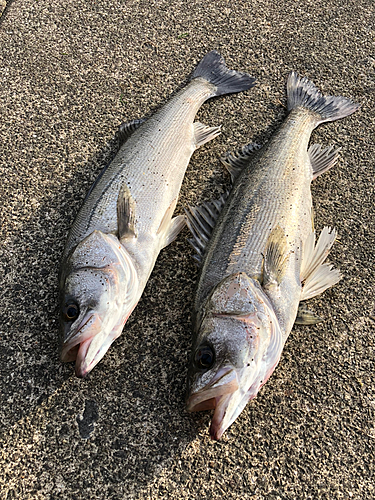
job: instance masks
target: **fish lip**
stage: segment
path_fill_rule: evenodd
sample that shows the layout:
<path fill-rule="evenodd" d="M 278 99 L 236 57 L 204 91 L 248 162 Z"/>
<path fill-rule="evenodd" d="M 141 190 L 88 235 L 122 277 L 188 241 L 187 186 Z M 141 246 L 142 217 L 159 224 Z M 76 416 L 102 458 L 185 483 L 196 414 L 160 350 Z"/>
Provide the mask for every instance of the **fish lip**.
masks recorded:
<path fill-rule="evenodd" d="M 90 329 L 82 335 L 81 332 L 82 328 L 84 328 L 94 316 L 94 313 L 90 312 L 91 313 L 86 314 L 73 335 L 71 335 L 63 344 L 61 350 L 60 358 L 62 362 L 71 362 L 76 360 L 78 353 L 78 349 L 74 349 L 80 344 L 88 339 L 93 337 L 94 335 Z"/>
<path fill-rule="evenodd" d="M 190 412 L 201 411 L 209 409 L 216 409 L 222 397 L 232 395 L 239 387 L 237 374 L 234 368 L 228 367 L 222 367 L 217 373 L 210 383 L 200 390 L 190 395 L 187 402 L 187 411 Z"/>
<path fill-rule="evenodd" d="M 92 359 L 90 363 L 85 362 L 86 355 L 90 346 L 94 339 L 92 336 L 83 342 L 81 342 L 77 354 L 75 366 L 75 375 L 79 378 L 85 378 L 87 375 L 102 358 L 102 355 L 99 359 L 97 355 L 101 349 L 98 349 L 96 354 Z M 106 351 L 102 354 L 104 355 Z"/>
<path fill-rule="evenodd" d="M 212 440 L 219 441 L 227 428 L 227 425 L 225 425 L 224 420 L 229 402 L 232 396 L 232 393 L 216 398 L 216 405 L 213 417 L 211 423 L 209 433 Z"/>

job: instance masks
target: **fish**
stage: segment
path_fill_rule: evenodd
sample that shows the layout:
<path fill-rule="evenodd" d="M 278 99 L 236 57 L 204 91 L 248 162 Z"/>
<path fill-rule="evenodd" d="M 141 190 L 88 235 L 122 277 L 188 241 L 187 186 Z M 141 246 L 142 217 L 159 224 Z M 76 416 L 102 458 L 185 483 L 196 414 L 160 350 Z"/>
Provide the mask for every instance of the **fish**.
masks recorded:
<path fill-rule="evenodd" d="M 186 209 L 187 224 L 192 234 L 190 242 L 196 251 L 195 258 L 201 269 L 193 306 L 193 342 L 187 382 L 187 411 L 214 410 L 210 428 L 211 438 L 218 440 L 267 381 L 278 364 L 286 341 L 294 324 L 314 324 L 322 320 L 303 305 L 304 301 L 319 294 L 339 281 L 341 273 L 325 260 L 336 238 L 336 230 L 329 227 L 323 229 L 317 242 L 314 231 L 311 181 L 328 170 L 337 162 L 339 150 L 315 144 L 308 147 L 312 131 L 321 123 L 338 120 L 355 112 L 360 106 L 345 97 L 324 96 L 311 81 L 292 72 L 287 81 L 288 114 L 284 122 L 264 146 L 250 144 L 226 156 L 223 161 L 231 176 L 232 188 L 218 200 Z"/>
<path fill-rule="evenodd" d="M 146 120 L 134 120 L 119 127 L 120 147 L 114 159 L 100 174 L 89 191 L 69 233 L 61 262 L 59 279 L 60 297 L 60 325 L 61 361 L 66 362 L 75 361 L 75 372 L 78 377 L 85 377 L 103 357 L 115 339 L 119 337 L 127 320 L 139 301 L 160 251 L 174 240 L 185 225 L 185 215 L 173 216 L 183 178 L 191 156 L 196 149 L 220 134 L 220 126 L 210 127 L 194 120 L 197 111 L 206 100 L 212 97 L 248 90 L 255 85 L 255 79 L 248 74 L 228 69 L 222 56 L 217 51 L 210 51 L 198 64 L 188 84 L 178 92 L 162 107 Z"/>

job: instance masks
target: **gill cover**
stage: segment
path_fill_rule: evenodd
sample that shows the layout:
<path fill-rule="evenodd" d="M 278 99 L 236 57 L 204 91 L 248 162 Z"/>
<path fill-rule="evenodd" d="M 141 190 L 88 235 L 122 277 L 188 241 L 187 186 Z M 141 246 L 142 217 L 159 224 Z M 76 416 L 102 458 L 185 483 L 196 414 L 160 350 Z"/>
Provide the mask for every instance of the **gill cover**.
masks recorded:
<path fill-rule="evenodd" d="M 86 375 L 101 359 L 111 344 L 121 333 L 125 322 L 137 303 L 138 287 L 137 275 L 131 260 L 125 249 L 114 235 L 94 231 L 77 246 L 67 261 L 66 273 L 62 276 L 61 289 L 61 317 L 60 326 L 61 348 L 61 361 L 76 361 L 76 374 L 81 377 Z"/>
<path fill-rule="evenodd" d="M 214 290 L 197 318 L 196 333 L 189 373 L 187 411 L 198 411 L 206 409 L 215 409 L 210 431 L 212 438 L 219 439 L 241 412 L 249 400 L 255 397 L 262 385 L 266 382 L 278 363 L 284 344 L 280 327 L 271 303 L 257 280 L 250 278 L 244 273 L 236 273 L 224 279 Z M 212 352 L 212 362 L 208 368 L 200 363 L 198 354 L 206 345 Z"/>

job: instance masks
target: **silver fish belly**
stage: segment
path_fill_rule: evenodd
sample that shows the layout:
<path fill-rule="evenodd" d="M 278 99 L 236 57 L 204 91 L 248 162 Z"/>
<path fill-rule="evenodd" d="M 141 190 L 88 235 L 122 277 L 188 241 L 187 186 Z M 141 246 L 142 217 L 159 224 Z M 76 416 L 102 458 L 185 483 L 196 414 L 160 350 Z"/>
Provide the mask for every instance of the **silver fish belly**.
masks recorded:
<path fill-rule="evenodd" d="M 234 155 L 229 155 L 225 163 L 235 182 L 227 199 L 187 211 L 188 225 L 194 237 L 192 243 L 198 253 L 197 260 L 202 262 L 202 270 L 196 295 L 193 349 L 189 370 L 188 391 L 188 410 L 215 409 L 210 432 L 213 439 L 219 439 L 271 375 L 278 363 L 286 340 L 295 322 L 310 324 L 316 322 L 312 314 L 300 308 L 300 302 L 317 295 L 341 279 L 338 271 L 323 263 L 337 234 L 329 228 L 324 229 L 316 245 L 312 221 L 312 200 L 310 186 L 313 179 L 333 166 L 337 159 L 337 151 L 315 145 L 308 148 L 309 139 L 314 128 L 322 122 L 335 120 L 355 112 L 359 106 L 342 97 L 323 96 L 311 82 L 292 73 L 288 81 L 288 117 L 266 146 L 257 151 L 249 145 Z"/>
<path fill-rule="evenodd" d="M 157 112 L 146 121 L 134 121 L 122 128 L 122 135 L 126 137 L 115 158 L 94 183 L 72 227 L 66 244 L 61 266 L 60 277 L 61 327 L 61 357 L 63 361 L 76 361 L 76 374 L 82 378 L 98 363 L 114 340 L 120 335 L 127 319 L 138 302 L 161 249 L 173 241 L 184 226 L 185 220 L 182 215 L 172 218 L 187 165 L 194 150 L 220 133 L 220 127 L 209 127 L 194 121 L 195 114 L 204 101 L 214 96 L 246 90 L 254 86 L 254 79 L 247 74 L 229 70 L 219 54 L 214 51 L 205 56 L 194 71 L 190 83 Z"/>

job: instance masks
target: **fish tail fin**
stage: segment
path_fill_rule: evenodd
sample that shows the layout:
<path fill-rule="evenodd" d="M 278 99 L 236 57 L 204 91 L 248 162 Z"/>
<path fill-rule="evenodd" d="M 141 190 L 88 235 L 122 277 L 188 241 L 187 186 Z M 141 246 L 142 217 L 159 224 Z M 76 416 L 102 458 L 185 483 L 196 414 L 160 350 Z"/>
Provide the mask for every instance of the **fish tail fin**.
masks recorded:
<path fill-rule="evenodd" d="M 298 107 L 304 107 L 320 115 L 317 125 L 324 122 L 333 121 L 340 119 L 355 112 L 360 106 L 349 99 L 341 96 L 324 96 L 317 88 L 314 84 L 305 77 L 301 77 L 293 71 L 289 76 L 287 83 L 288 111 Z"/>
<path fill-rule="evenodd" d="M 211 51 L 199 62 L 192 76 L 192 79 L 200 77 L 203 78 L 212 84 L 216 86 L 215 96 L 232 93 L 235 93 L 247 90 L 255 85 L 255 79 L 246 73 L 244 73 L 228 69 L 222 56 L 216 51 Z"/>

